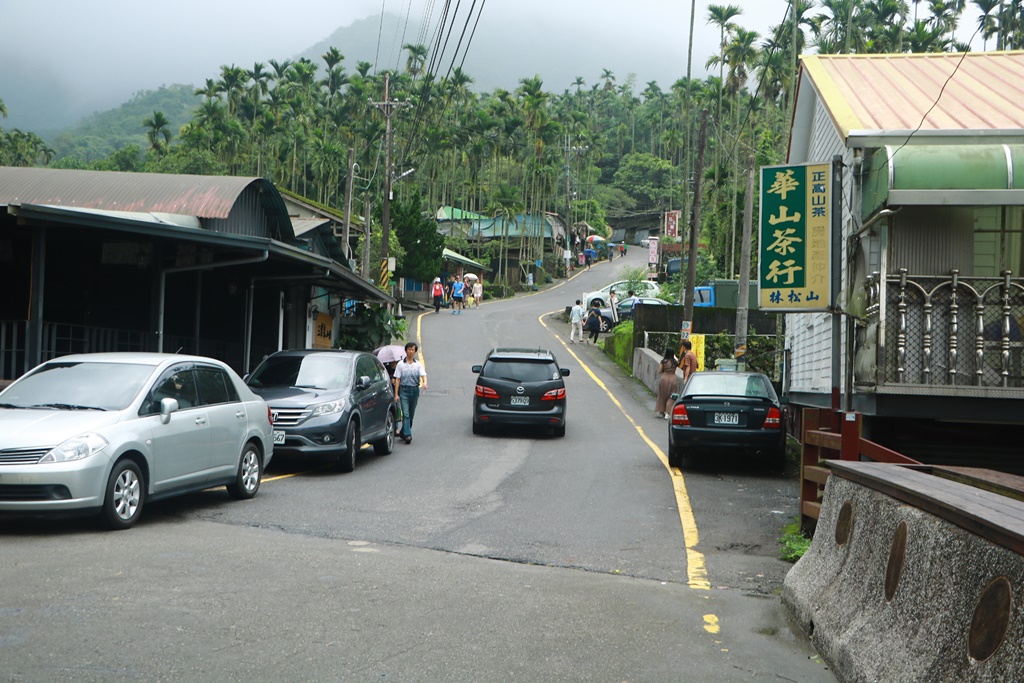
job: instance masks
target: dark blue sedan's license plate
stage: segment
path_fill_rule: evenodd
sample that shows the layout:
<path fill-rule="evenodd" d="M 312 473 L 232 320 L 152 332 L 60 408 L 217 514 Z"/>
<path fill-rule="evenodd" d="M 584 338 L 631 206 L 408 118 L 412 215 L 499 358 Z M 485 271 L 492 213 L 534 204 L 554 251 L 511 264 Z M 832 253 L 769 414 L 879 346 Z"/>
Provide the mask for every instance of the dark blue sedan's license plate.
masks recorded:
<path fill-rule="evenodd" d="M 714 423 L 717 424 L 738 425 L 739 421 L 739 417 L 738 413 L 722 413 L 716 412 L 714 415 Z"/>

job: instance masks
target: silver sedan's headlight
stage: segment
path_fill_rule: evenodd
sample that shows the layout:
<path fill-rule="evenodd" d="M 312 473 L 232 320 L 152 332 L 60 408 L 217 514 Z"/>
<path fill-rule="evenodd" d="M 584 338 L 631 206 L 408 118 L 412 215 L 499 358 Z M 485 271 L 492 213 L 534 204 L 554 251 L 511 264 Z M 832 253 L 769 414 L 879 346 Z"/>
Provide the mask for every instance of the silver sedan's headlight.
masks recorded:
<path fill-rule="evenodd" d="M 95 433 L 86 433 L 67 440 L 50 451 L 40 459 L 39 463 L 56 463 L 80 460 L 91 456 L 103 450 L 108 444 L 107 440 Z"/>
<path fill-rule="evenodd" d="M 312 413 L 312 417 L 336 414 L 344 412 L 348 404 L 347 400 L 341 400 L 328 402 L 319 404 L 314 407 Z"/>

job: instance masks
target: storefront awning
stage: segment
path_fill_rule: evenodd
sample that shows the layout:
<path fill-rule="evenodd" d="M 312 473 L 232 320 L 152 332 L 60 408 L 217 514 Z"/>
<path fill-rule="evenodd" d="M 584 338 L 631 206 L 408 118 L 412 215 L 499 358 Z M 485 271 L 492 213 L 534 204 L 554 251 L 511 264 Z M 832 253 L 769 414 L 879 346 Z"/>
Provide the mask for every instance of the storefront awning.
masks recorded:
<path fill-rule="evenodd" d="M 862 169 L 862 216 L 869 216 L 880 208 L 910 205 L 947 206 L 1024 205 L 1024 145 L 961 145 L 887 146 L 877 149 L 865 162 Z"/>
<path fill-rule="evenodd" d="M 491 269 L 456 252 L 447 248 L 443 248 L 442 259 L 456 262 L 468 267 L 478 269 L 482 272 L 491 270 Z"/>

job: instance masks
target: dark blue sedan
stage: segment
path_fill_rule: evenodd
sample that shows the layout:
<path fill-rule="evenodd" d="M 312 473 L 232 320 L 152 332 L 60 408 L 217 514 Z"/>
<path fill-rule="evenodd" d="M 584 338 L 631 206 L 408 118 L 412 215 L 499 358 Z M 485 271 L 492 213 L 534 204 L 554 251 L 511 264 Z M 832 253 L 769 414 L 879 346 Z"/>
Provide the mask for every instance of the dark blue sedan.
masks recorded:
<path fill-rule="evenodd" d="M 669 463 L 671 467 L 681 468 L 685 458 L 693 462 L 720 454 L 733 453 L 751 456 L 780 471 L 785 463 L 786 436 L 783 417 L 783 404 L 766 376 L 762 373 L 713 371 L 693 373 L 672 408 L 669 432 Z"/>

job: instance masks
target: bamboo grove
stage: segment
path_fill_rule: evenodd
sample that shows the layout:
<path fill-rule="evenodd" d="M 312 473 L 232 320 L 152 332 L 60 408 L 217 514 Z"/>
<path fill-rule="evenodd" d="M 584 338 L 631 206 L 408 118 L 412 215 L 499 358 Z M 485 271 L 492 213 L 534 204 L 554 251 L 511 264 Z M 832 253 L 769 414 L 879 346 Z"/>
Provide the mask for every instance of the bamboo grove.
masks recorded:
<path fill-rule="evenodd" d="M 0 164 L 264 176 L 283 188 L 340 211 L 344 204 L 348 149 L 354 149 L 358 168 L 353 186 L 358 205 L 365 194 L 378 206 L 385 172 L 395 177 L 415 168 L 394 186 L 397 201 L 417 197 L 426 213 L 446 205 L 511 221 L 520 214 L 567 213 L 573 224 L 584 221 L 606 237 L 614 227 L 656 227 L 664 210 L 691 208 L 694 187 L 703 187 L 702 238 L 716 275 L 735 276 L 747 158 L 754 154 L 758 166 L 784 162 L 798 53 L 962 52 L 980 40 L 985 49 L 1015 49 L 1024 44 L 1024 0 L 971 0 L 977 25 L 965 25 L 966 0 L 818 0 L 791 0 L 785 16 L 764 34 L 744 28 L 742 9 L 736 5 L 711 5 L 701 21 L 718 35 L 718 49 L 704 65 L 704 78 L 681 78 L 666 87 L 607 70 L 578 78 L 560 94 L 546 89 L 541 75 L 522 78 L 514 89 L 475 93 L 471 73 L 455 67 L 444 73 L 427 73 L 428 49 L 421 45 L 404 45 L 405 68 L 389 74 L 392 100 L 410 103 L 393 117 L 393 167 L 384 169 L 384 117 L 371 103 L 382 98 L 384 74 L 365 61 L 348 70 L 342 50 L 332 47 L 320 59 L 258 63 L 250 69 L 227 65 L 194 91 L 198 101 L 190 122 L 175 132 L 159 110 L 142 122 L 149 144 L 143 155 L 126 149 L 91 164 L 52 158 L 52 151 L 33 134 L 0 129 Z M 709 111 L 706 164 L 701 184 L 692 176 L 701 111 Z"/>

